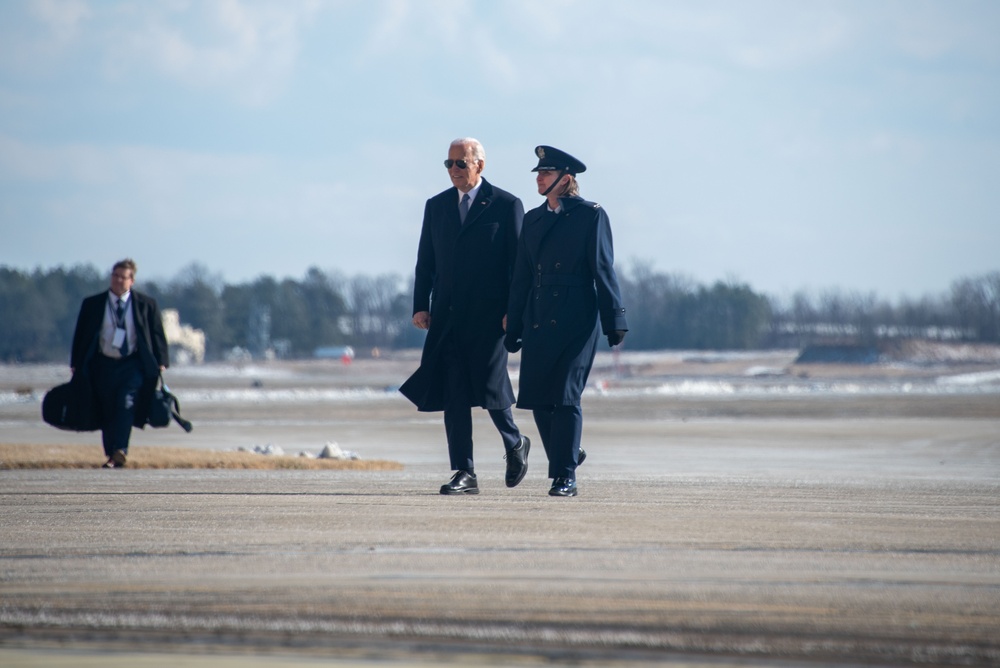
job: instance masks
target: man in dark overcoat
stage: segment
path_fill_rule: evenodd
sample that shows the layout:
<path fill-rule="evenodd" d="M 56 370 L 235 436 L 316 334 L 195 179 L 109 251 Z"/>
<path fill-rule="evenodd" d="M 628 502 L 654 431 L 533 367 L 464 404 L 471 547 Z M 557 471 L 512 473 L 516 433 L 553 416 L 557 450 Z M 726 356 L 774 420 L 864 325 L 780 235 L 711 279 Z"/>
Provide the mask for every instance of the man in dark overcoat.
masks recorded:
<path fill-rule="evenodd" d="M 535 169 L 537 190 L 547 201 L 526 214 L 511 288 L 505 345 L 510 352 L 522 351 L 517 408 L 531 409 L 549 461 L 548 475 L 553 481 L 550 496 L 577 496 L 575 471 L 584 456 L 580 446 L 582 435 L 581 397 L 587 382 L 602 331 L 611 346 L 620 344 L 628 329 L 614 265 L 612 236 L 608 215 L 600 205 L 580 198 L 575 176 L 587 169 L 583 163 L 567 153 L 545 145 L 535 148 L 539 161 Z"/>
<path fill-rule="evenodd" d="M 520 434 L 511 413 L 514 396 L 507 370 L 507 353 L 503 345 L 510 279 L 523 217 L 523 206 L 517 196 L 494 186 L 481 176 L 485 163 L 485 152 L 478 140 L 467 138 L 452 141 L 445 162 L 453 187 L 427 200 L 418 248 L 413 297 L 413 324 L 427 331 L 420 366 L 399 390 L 422 411 L 443 411 L 452 477 L 439 491 L 443 494 L 477 494 L 479 490 L 474 467 L 471 407 L 485 407 L 499 432 L 506 451 L 507 467 L 505 481 L 508 487 L 516 486 L 525 476 L 530 440 Z"/>
<path fill-rule="evenodd" d="M 82 302 L 74 334 L 70 364 L 74 375 L 79 371 L 89 377 L 100 418 L 103 445 L 107 460 L 103 468 L 122 468 L 126 466 L 131 427 L 144 428 L 160 373 L 169 366 L 169 353 L 159 308 L 154 299 L 133 289 L 136 266 L 134 260 L 126 259 L 116 263 L 112 270 L 109 290 L 86 298 Z"/>

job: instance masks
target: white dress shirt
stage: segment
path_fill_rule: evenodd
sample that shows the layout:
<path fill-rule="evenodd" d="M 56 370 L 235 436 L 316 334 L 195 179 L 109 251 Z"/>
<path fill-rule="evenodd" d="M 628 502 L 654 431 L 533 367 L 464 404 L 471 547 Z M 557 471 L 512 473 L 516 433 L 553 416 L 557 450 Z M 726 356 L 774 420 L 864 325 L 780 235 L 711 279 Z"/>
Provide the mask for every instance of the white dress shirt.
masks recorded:
<path fill-rule="evenodd" d="M 119 297 L 109 290 L 105 310 L 100 339 L 101 353 L 116 360 L 121 358 L 120 350 L 114 346 L 114 336 L 118 325 L 116 315 L 119 298 L 125 303 L 125 311 L 123 315 L 129 354 L 133 354 L 137 349 L 137 339 L 130 290 Z"/>
<path fill-rule="evenodd" d="M 483 179 L 480 179 L 476 186 L 469 190 L 468 193 L 464 193 L 459 190 L 458 195 L 459 204 L 461 207 L 461 202 L 465 194 L 469 195 L 469 212 L 471 213 L 473 204 L 483 183 Z"/>

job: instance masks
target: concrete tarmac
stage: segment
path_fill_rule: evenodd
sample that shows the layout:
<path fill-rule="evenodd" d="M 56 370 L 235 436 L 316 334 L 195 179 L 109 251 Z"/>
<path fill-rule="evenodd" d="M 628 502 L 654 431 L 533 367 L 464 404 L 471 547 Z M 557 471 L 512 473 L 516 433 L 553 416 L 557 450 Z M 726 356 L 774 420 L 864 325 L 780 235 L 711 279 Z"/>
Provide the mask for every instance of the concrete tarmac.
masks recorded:
<path fill-rule="evenodd" d="M 480 466 L 482 495 L 456 498 L 436 494 L 446 475 L 421 470 L 383 473 L 258 471 L 7 471 L 2 474 L 2 596 L 0 635 L 4 649 L 56 647 L 238 651 L 394 659 L 428 656 L 438 663 L 471 655 L 518 664 L 540 660 L 645 661 L 680 655 L 822 661 L 988 665 L 1000 662 L 1000 488 L 996 475 L 996 446 L 970 444 L 981 425 L 923 423 L 924 438 L 939 432 L 959 441 L 951 449 L 911 447 L 890 453 L 875 447 L 846 470 L 878 462 L 868 473 L 842 476 L 834 461 L 859 455 L 859 443 L 805 456 L 744 442 L 743 458 L 727 463 L 725 449 L 694 452 L 662 444 L 682 461 L 711 456 L 719 472 L 654 470 L 610 473 L 605 461 L 622 461 L 613 444 L 604 440 L 581 470 L 579 498 L 548 498 L 542 452 L 534 452 L 530 476 L 515 490 L 503 486 L 501 465 Z M 746 425 L 748 432 L 780 432 L 780 425 Z M 799 425 L 821 438 L 825 424 Z"/>
<path fill-rule="evenodd" d="M 978 417 L 952 417 L 934 397 L 900 409 L 891 399 L 863 398 L 800 404 L 778 416 L 770 403 L 737 402 L 691 405 L 684 417 L 651 408 L 641 399 L 585 403 L 585 444 L 590 456 L 579 472 L 579 498 L 548 498 L 544 450 L 536 440 L 526 480 L 514 490 L 503 486 L 503 462 L 487 417 L 476 414 L 480 496 L 446 498 L 436 492 L 449 475 L 439 415 L 416 415 L 404 401 L 348 407 L 271 408 L 281 420 L 240 426 L 224 408 L 205 408 L 190 436 L 176 429 L 136 434 L 133 447 L 155 447 L 156 442 L 205 447 L 236 438 L 319 440 L 330 434 L 368 458 L 400 460 L 406 468 L 395 472 L 86 470 L 0 471 L 0 666 L 20 666 L 382 666 L 476 665 L 715 666 L 1000 665 L 1000 423 L 993 397 L 962 400 Z M 8 410 L 3 440 L 42 443 L 61 434 L 24 421 Z M 96 435 L 70 435 L 100 458 Z M 515 413 L 528 435 L 535 433 L 526 413 Z"/>

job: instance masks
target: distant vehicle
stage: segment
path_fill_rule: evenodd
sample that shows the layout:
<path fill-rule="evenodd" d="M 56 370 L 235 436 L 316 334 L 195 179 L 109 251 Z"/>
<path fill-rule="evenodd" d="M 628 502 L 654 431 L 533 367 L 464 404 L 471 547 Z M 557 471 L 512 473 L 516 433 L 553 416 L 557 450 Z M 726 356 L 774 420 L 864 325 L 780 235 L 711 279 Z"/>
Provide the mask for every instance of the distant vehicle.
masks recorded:
<path fill-rule="evenodd" d="M 355 350 L 350 346 L 331 346 L 329 347 L 319 347 L 314 350 L 313 354 L 314 358 L 329 359 L 339 359 L 348 364 L 355 356 Z"/>

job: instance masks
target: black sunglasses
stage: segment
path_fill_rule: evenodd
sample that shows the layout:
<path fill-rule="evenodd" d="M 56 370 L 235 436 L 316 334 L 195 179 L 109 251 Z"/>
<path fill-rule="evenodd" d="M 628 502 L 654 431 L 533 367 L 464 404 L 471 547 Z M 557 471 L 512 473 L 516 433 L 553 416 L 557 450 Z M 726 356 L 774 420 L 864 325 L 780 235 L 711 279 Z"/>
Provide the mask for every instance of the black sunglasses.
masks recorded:
<path fill-rule="evenodd" d="M 461 169 L 466 169 L 469 165 L 468 161 L 461 159 L 455 160 L 447 159 L 443 161 L 445 166 L 449 170 L 454 165 Z"/>

